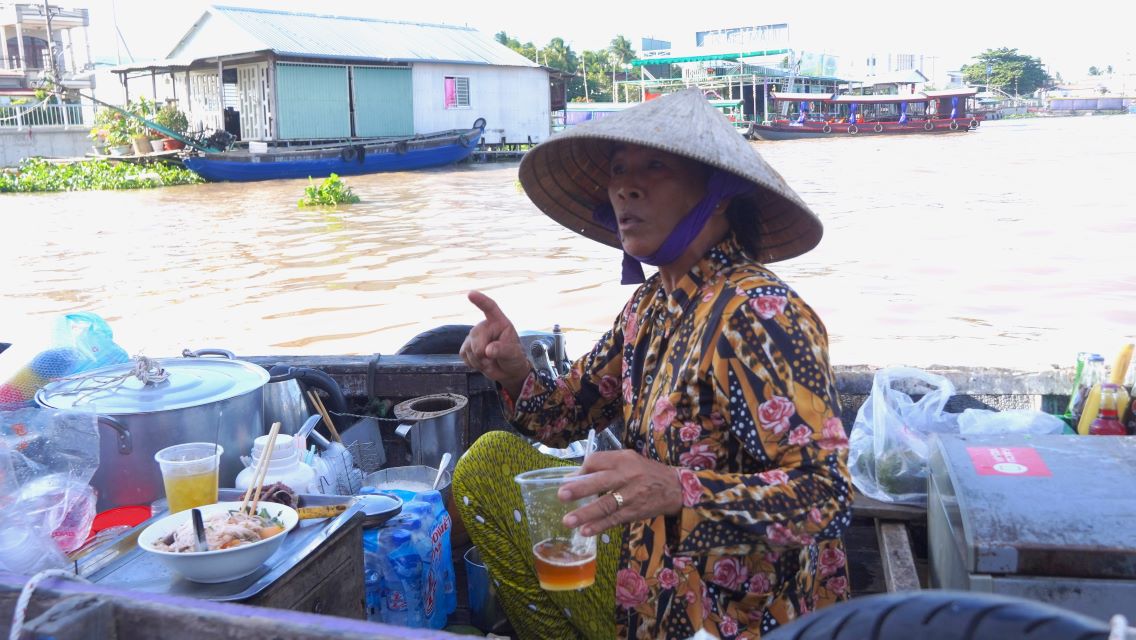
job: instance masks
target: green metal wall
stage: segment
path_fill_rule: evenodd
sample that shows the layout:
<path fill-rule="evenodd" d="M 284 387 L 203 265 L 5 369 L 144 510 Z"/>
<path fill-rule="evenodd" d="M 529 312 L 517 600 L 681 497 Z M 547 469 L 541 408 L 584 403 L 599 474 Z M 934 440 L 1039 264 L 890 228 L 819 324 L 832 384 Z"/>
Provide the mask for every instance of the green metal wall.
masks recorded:
<path fill-rule="evenodd" d="M 348 71 L 346 66 L 278 63 L 276 67 L 278 130 L 280 139 L 331 138 L 349 137 L 351 133 L 349 103 Z"/>
<path fill-rule="evenodd" d="M 353 67 L 355 106 L 356 135 L 365 137 L 372 136 L 405 136 L 414 134 L 412 87 L 411 69 L 405 68 Z"/>

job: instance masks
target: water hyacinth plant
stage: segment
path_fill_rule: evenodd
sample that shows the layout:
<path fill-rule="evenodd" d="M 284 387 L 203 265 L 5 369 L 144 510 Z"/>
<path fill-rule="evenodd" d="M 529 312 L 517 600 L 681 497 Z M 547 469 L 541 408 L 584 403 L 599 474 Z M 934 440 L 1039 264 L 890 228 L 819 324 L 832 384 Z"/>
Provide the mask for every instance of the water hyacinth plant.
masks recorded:
<path fill-rule="evenodd" d="M 204 182 L 196 173 L 180 167 L 159 163 L 144 166 L 126 163 L 116 163 L 101 159 L 65 164 L 55 164 L 40 158 L 28 158 L 13 170 L 0 171 L 0 193 L 11 192 L 42 192 L 96 190 L 142 189 L 184 184 L 194 184 Z"/>
<path fill-rule="evenodd" d="M 312 206 L 336 206 L 340 204 L 352 204 L 360 202 L 360 198 L 353 193 L 352 189 L 343 182 L 337 174 L 333 173 L 318 185 L 309 177 L 309 186 L 305 188 L 304 197 L 299 200 L 299 207 Z"/>

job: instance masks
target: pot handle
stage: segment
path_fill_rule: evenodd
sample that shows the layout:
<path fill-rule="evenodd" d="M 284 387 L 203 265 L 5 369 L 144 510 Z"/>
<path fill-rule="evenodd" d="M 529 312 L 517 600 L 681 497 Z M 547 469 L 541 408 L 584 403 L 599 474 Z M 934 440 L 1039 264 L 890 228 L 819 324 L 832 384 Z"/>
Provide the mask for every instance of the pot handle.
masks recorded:
<path fill-rule="evenodd" d="M 103 415 L 98 415 L 97 420 L 100 425 L 104 425 L 116 431 L 117 437 L 118 452 L 122 455 L 128 455 L 132 453 L 132 436 L 128 428 L 116 419 L 112 417 Z"/>
<path fill-rule="evenodd" d="M 189 358 L 207 356 L 222 356 L 230 360 L 237 359 L 234 353 L 225 349 L 213 348 L 207 348 L 196 350 L 184 349 L 181 356 Z"/>

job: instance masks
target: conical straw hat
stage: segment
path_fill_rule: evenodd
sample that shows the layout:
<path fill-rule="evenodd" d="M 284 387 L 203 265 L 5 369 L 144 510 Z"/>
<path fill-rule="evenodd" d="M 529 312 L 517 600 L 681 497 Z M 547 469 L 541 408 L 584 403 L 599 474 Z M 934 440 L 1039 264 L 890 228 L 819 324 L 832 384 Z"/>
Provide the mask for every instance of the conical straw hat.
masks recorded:
<path fill-rule="evenodd" d="M 519 169 L 519 178 L 529 198 L 546 214 L 564 226 L 589 238 L 617 248 L 622 248 L 617 234 L 593 220 L 593 210 L 608 199 L 609 159 L 616 143 L 627 143 L 655 148 L 742 176 L 756 185 L 755 199 L 758 205 L 761 255 L 756 257 L 762 262 L 769 263 L 801 255 L 817 245 L 822 235 L 822 222 L 720 112 L 710 105 L 698 89 L 688 89 L 660 97 L 594 121 L 581 124 L 553 136 L 525 154 Z"/>

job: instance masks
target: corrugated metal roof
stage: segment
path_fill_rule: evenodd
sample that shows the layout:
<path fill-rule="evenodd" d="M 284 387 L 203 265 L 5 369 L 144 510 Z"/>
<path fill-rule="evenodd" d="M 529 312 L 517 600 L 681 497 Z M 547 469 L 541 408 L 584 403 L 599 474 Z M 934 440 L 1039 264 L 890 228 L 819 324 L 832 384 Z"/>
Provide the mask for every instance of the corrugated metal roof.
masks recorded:
<path fill-rule="evenodd" d="M 535 63 L 478 31 L 469 27 L 407 22 L 369 18 L 322 15 L 228 6 L 212 6 L 208 11 L 227 18 L 278 55 L 320 58 L 408 62 L 420 61 L 534 67 Z"/>

